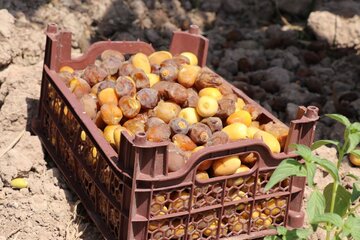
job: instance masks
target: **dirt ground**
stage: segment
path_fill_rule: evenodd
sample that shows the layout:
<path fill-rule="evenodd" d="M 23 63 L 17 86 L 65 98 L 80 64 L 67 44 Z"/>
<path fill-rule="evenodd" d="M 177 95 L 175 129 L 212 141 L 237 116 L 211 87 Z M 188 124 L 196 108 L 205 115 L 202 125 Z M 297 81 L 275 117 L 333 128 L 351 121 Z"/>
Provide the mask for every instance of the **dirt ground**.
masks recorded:
<path fill-rule="evenodd" d="M 57 23 L 59 27 L 65 27 L 73 33 L 73 55 L 79 55 L 93 42 L 106 39 L 119 40 L 132 40 L 137 38 L 150 42 L 158 49 L 167 49 L 172 30 L 188 28 L 191 23 L 199 25 L 203 32 L 210 40 L 208 65 L 260 103 L 286 123 L 293 117 L 297 105 L 315 105 L 321 107 L 321 114 L 328 112 L 339 112 L 347 115 L 353 120 L 360 120 L 360 105 L 359 86 L 360 59 L 355 50 L 334 48 L 319 40 L 305 29 L 310 10 L 333 1 L 313 1 L 315 5 L 298 6 L 304 8 L 291 13 L 285 11 L 287 5 L 276 6 L 273 1 L 227 0 L 219 1 L 215 0 L 203 1 L 177 0 L 166 1 L 150 0 L 121 1 L 117 0 L 36 0 L 32 1 L 10 0 L 0 0 L 0 223 L 0 240 L 55 239 L 102 239 L 95 226 L 89 219 L 77 197 L 66 185 L 57 168 L 44 151 L 38 138 L 30 133 L 30 121 L 37 113 L 37 107 L 40 91 L 45 42 L 44 32 L 48 23 Z M 322 117 L 318 126 L 317 137 L 335 138 L 341 135 L 342 127 Z M 15 177 L 24 177 L 28 182 L 30 187 L 19 190 L 12 189 L 8 183 Z M 346 159 L 341 173 L 351 189 L 351 180 L 344 176 L 349 172 L 360 177 L 360 169 L 352 167 Z M 336 158 L 334 149 L 323 147 L 317 153 L 334 161 Z M 330 176 L 324 176 L 321 172 L 315 177 L 320 188 L 324 187 L 330 180 Z M 294 22 L 292 24 L 284 24 L 283 16 Z M 312 239 L 323 239 L 323 234 L 314 235 Z M 304 196 L 309 196 L 308 188 Z"/>

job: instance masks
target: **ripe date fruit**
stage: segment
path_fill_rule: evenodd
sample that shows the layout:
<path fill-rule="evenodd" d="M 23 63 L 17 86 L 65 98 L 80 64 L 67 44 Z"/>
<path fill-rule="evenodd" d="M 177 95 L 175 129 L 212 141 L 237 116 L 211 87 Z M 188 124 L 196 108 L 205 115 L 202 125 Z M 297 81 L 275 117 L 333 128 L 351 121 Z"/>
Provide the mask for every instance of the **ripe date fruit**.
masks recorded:
<path fill-rule="evenodd" d="M 205 124 L 210 128 L 212 132 L 214 132 L 222 130 L 223 126 L 222 120 L 218 117 L 210 117 L 203 119 L 201 122 Z"/>
<path fill-rule="evenodd" d="M 115 85 L 115 89 L 116 93 L 119 97 L 128 96 L 135 96 L 136 92 L 136 87 L 134 82 L 130 77 L 120 76 L 116 81 Z"/>
<path fill-rule="evenodd" d="M 169 81 L 173 82 L 177 79 L 178 71 L 177 67 L 176 67 L 172 65 L 161 66 L 159 73 L 161 80 L 165 81 Z"/>
<path fill-rule="evenodd" d="M 196 144 L 201 145 L 205 144 L 210 138 L 212 135 L 212 133 L 209 127 L 203 123 L 196 123 L 192 125 L 190 129 L 189 134 L 190 137 Z"/>
<path fill-rule="evenodd" d="M 171 133 L 170 128 L 167 124 L 163 123 L 161 124 L 152 126 L 146 130 L 146 135 L 148 141 L 156 142 L 160 142 L 169 141 Z"/>
<path fill-rule="evenodd" d="M 172 138 L 172 140 L 176 146 L 180 148 L 181 150 L 186 151 L 191 151 L 197 147 L 197 146 L 187 135 L 183 134 L 175 134 Z"/>
<path fill-rule="evenodd" d="M 96 64 L 91 64 L 87 66 L 84 71 L 84 75 L 83 78 L 92 86 L 99 82 L 104 80 L 108 74 L 107 73 L 105 70 L 100 67 L 95 65 Z"/>
<path fill-rule="evenodd" d="M 129 118 L 133 118 L 139 113 L 141 109 L 141 105 L 139 101 L 136 99 L 129 96 L 124 96 L 119 100 L 119 104 L 118 104 L 125 117 Z"/>
<path fill-rule="evenodd" d="M 157 90 L 152 88 L 143 88 L 138 92 L 136 97 L 137 99 L 140 103 L 142 108 L 145 109 L 153 109 L 158 103 L 159 99 L 159 95 Z"/>
<path fill-rule="evenodd" d="M 176 118 L 172 119 L 169 123 L 171 129 L 174 134 L 187 134 L 189 130 L 189 123 L 183 118 L 177 117 L 179 118 Z"/>
<path fill-rule="evenodd" d="M 149 88 L 150 86 L 150 81 L 148 77 L 143 70 L 139 69 L 135 69 L 132 73 L 132 79 L 135 81 L 136 89 Z"/>
<path fill-rule="evenodd" d="M 203 69 L 199 74 L 195 82 L 195 87 L 199 90 L 200 90 L 207 87 L 217 87 L 221 85 L 222 84 L 222 80 L 219 76 L 214 73 Z"/>
<path fill-rule="evenodd" d="M 122 63 L 119 68 L 119 76 L 131 76 L 132 72 L 136 69 L 134 65 L 131 65 L 133 64 L 127 61 L 126 61 Z"/>

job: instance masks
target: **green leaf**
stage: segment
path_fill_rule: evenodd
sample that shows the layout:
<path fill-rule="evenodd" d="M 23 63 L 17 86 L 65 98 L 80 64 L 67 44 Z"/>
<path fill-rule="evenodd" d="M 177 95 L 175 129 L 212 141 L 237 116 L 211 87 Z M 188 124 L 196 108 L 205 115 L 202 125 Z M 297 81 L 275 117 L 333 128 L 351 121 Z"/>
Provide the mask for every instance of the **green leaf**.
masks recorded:
<path fill-rule="evenodd" d="M 350 174 L 346 174 L 346 176 L 350 177 L 357 181 L 359 181 L 360 179 L 359 177 L 353 174 L 349 173 Z"/>
<path fill-rule="evenodd" d="M 357 146 L 358 144 L 359 146 L 360 140 L 360 134 L 358 133 L 351 133 L 350 135 L 349 133 L 348 140 L 348 145 L 346 149 L 346 153 L 349 153 L 353 151 Z"/>
<path fill-rule="evenodd" d="M 346 126 L 347 127 L 351 124 L 348 118 L 342 115 L 338 114 L 325 114 L 325 116 L 326 116 L 337 121 L 338 122 Z"/>
<path fill-rule="evenodd" d="M 311 161 L 311 158 L 313 154 L 312 153 L 310 148 L 304 145 L 298 144 L 292 144 L 294 145 L 296 149 L 295 153 L 299 155 L 306 161 Z"/>
<path fill-rule="evenodd" d="M 328 160 L 319 158 L 320 157 L 314 157 L 314 161 L 328 172 L 329 172 L 335 181 L 339 181 L 340 178 L 339 177 L 338 169 L 337 169 L 336 165 Z"/>
<path fill-rule="evenodd" d="M 339 146 L 339 142 L 338 141 L 330 140 L 319 140 L 315 142 L 314 142 L 311 147 L 311 150 L 314 150 L 324 145 L 329 145 L 327 144 L 335 145 L 337 147 Z"/>
<path fill-rule="evenodd" d="M 283 240 L 304 239 L 307 239 L 313 232 L 311 229 L 307 228 L 292 229 L 290 230 L 282 226 L 278 226 L 280 227 L 277 227 L 277 232 L 280 237 L 281 235 Z M 282 238 L 277 238 L 280 239 Z"/>
<path fill-rule="evenodd" d="M 286 234 L 288 231 L 288 229 L 282 226 L 278 226 L 277 229 L 277 231 L 278 235 L 282 235 L 282 236 L 286 235 Z"/>
<path fill-rule="evenodd" d="M 351 234 L 353 238 L 357 240 L 360 239 L 360 218 L 352 215 L 350 215 L 346 220 L 344 224 L 342 229 L 343 231 L 343 238 L 344 238 Z"/>
<path fill-rule="evenodd" d="M 355 122 L 351 124 L 348 128 L 350 133 L 360 132 L 360 122 Z"/>
<path fill-rule="evenodd" d="M 351 196 L 351 202 L 355 202 L 360 196 L 360 182 L 357 182 L 353 183 L 353 188 Z"/>
<path fill-rule="evenodd" d="M 338 185 L 335 197 L 335 201 L 334 208 L 333 212 L 341 216 L 345 215 L 350 205 L 351 195 L 342 185 Z M 333 184 L 335 183 L 329 183 L 324 189 L 324 195 L 326 202 L 326 207 L 325 212 L 330 212 L 331 200 L 333 189 Z"/>
<path fill-rule="evenodd" d="M 360 158 L 360 149 L 355 149 L 351 151 L 351 154 L 355 155 L 356 157 Z"/>
<path fill-rule="evenodd" d="M 294 159 L 284 159 L 275 170 L 265 187 L 263 191 L 267 191 L 270 189 L 276 184 L 281 181 L 290 176 L 306 176 L 306 170 L 304 166 L 300 163 Z"/>
<path fill-rule="evenodd" d="M 318 224 L 319 223 L 330 223 L 340 228 L 341 228 L 343 224 L 343 220 L 342 219 L 338 214 L 334 213 L 323 213 L 323 214 L 315 216 L 311 222 L 312 223 Z"/>
<path fill-rule="evenodd" d="M 307 171 L 307 180 L 308 184 L 312 189 L 314 185 L 314 178 L 316 170 L 316 166 L 315 163 L 311 162 L 305 162 L 306 167 Z"/>
<path fill-rule="evenodd" d="M 325 199 L 322 193 L 318 190 L 314 190 L 311 194 L 308 201 L 307 205 L 307 209 L 306 209 L 308 216 L 311 222 L 313 218 L 314 219 L 315 216 L 323 214 L 325 210 Z"/>
<path fill-rule="evenodd" d="M 286 238 L 290 240 L 295 239 L 308 239 L 308 238 L 313 232 L 311 228 L 307 228 L 309 229 L 296 229 L 290 230 L 295 232 L 295 236 L 297 237 L 293 238 Z"/>

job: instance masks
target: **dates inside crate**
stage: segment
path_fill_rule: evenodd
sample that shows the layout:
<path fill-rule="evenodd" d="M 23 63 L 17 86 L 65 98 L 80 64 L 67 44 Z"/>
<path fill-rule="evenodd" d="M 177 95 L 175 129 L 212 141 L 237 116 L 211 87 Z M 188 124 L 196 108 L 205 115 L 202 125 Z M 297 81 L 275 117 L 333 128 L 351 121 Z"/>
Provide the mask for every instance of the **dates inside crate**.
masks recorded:
<path fill-rule="evenodd" d="M 218 239 L 238 236 L 245 239 L 254 238 L 275 233 L 269 226 L 299 227 L 303 224 L 304 216 L 301 210 L 302 199 L 305 183 L 305 178 L 294 177 L 286 179 L 266 193 L 262 191 L 272 173 L 281 160 L 291 157 L 301 160 L 290 149 L 291 143 L 311 144 L 313 140 L 318 108 L 312 107 L 300 107 L 297 118 L 291 122 L 284 152 L 273 155 L 260 140 L 247 140 L 230 143 L 225 145 L 208 147 L 204 150 L 193 154 L 184 167 L 176 172 L 167 172 L 168 159 L 166 153 L 167 143 L 153 143 L 147 142 L 144 135 L 138 134 L 134 138 L 123 132 L 120 145 L 122 149 L 118 155 L 105 140 L 89 117 L 84 114 L 80 104 L 59 78 L 57 72 L 61 66 L 68 65 L 75 69 L 81 69 L 93 62 L 105 49 L 114 49 L 126 54 L 142 52 L 148 55 L 154 51 L 151 45 L 139 41 L 129 42 L 116 42 L 106 41 L 93 44 L 81 58 L 71 59 L 71 33 L 64 31 L 59 31 L 55 25 L 49 25 L 47 32 L 47 42 L 38 117 L 33 121 L 33 129 L 39 136 L 44 146 L 63 174 L 68 184 L 78 195 L 93 221 L 107 239 Z M 196 169 L 202 162 L 245 153 L 253 153 L 259 158 L 250 171 L 228 176 L 216 177 L 201 181 L 196 179 Z M 198 56 L 200 66 L 205 67 L 209 41 L 198 33 L 198 28 L 193 26 L 188 32 L 175 32 L 169 50 L 174 54 L 186 51 L 192 52 Z M 263 123 L 270 122 L 282 123 L 238 89 L 231 86 L 236 94 L 261 110 L 259 117 Z"/>

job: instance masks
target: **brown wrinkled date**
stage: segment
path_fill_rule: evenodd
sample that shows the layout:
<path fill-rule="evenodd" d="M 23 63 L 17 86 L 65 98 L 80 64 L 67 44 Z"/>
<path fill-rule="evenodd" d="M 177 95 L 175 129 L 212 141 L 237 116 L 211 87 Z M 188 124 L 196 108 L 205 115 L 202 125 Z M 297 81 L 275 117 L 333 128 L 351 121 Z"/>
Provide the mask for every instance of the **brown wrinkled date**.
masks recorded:
<path fill-rule="evenodd" d="M 145 130 L 147 130 L 152 127 L 155 126 L 162 124 L 166 124 L 165 123 L 162 119 L 155 117 L 151 117 L 146 121 L 145 126 Z"/>
<path fill-rule="evenodd" d="M 115 83 L 114 81 L 106 80 L 101 82 L 100 82 L 93 86 L 93 88 L 96 88 L 95 91 L 96 94 L 103 90 L 107 88 L 115 88 Z M 97 89 L 96 87 L 97 85 Z"/>
<path fill-rule="evenodd" d="M 89 95 L 91 94 L 86 94 L 80 98 L 80 101 L 83 107 L 85 112 L 91 119 L 95 119 L 97 112 L 97 101 L 96 97 Z"/>
<path fill-rule="evenodd" d="M 101 55 L 101 60 L 107 60 L 105 59 L 115 58 L 121 61 L 121 62 L 125 61 L 125 59 L 124 55 L 120 52 L 115 50 L 109 49 L 104 51 L 103 51 Z"/>
<path fill-rule="evenodd" d="M 231 99 L 227 98 L 222 98 L 222 99 L 218 101 L 218 106 L 219 106 L 218 110 L 216 114 L 216 116 L 222 119 L 226 119 L 228 117 L 233 113 L 234 113 L 236 108 L 235 103 L 235 101 Z"/>
<path fill-rule="evenodd" d="M 145 109 L 153 109 L 157 104 L 159 100 L 159 94 L 157 90 L 152 88 L 143 88 L 138 92 L 136 97 L 137 99 L 140 103 L 142 108 Z"/>
<path fill-rule="evenodd" d="M 136 92 L 136 87 L 134 82 L 131 78 L 122 76 L 120 76 L 116 81 L 115 86 L 115 90 L 117 94 L 119 97 L 126 96 L 135 96 Z"/>
<path fill-rule="evenodd" d="M 109 75 L 114 75 L 118 73 L 119 69 L 120 65 L 121 67 L 122 61 L 120 59 L 112 57 L 110 57 L 102 61 L 101 66 L 107 73 Z"/>
<path fill-rule="evenodd" d="M 91 64 L 92 65 L 88 65 L 85 69 L 83 78 L 92 86 L 101 81 L 105 79 L 107 75 L 107 72 L 98 66 Z"/>
<path fill-rule="evenodd" d="M 169 143 L 167 147 L 168 159 L 168 169 L 170 172 L 174 172 L 182 168 L 185 164 L 187 160 L 187 157 L 185 153 L 178 147 L 173 143 Z"/>
<path fill-rule="evenodd" d="M 135 118 L 127 121 L 122 125 L 134 134 L 138 133 L 139 132 L 145 132 L 145 126 L 144 122 L 139 119 L 135 119 Z"/>
<path fill-rule="evenodd" d="M 173 143 L 182 150 L 185 151 L 191 151 L 197 147 L 197 146 L 187 135 L 183 134 L 175 134 L 172 138 Z"/>
<path fill-rule="evenodd" d="M 169 123 L 171 129 L 173 134 L 187 134 L 189 130 L 189 124 L 185 119 L 181 118 L 173 118 Z"/>
<path fill-rule="evenodd" d="M 196 123 L 192 125 L 190 129 L 189 134 L 190 137 L 196 144 L 201 145 L 205 144 L 210 138 L 212 134 L 212 133 L 209 127 L 203 123 Z"/>
<path fill-rule="evenodd" d="M 234 93 L 230 85 L 226 83 L 222 83 L 221 85 L 217 86 L 217 87 L 223 96 L 228 96 L 226 95 L 234 94 Z"/>
<path fill-rule="evenodd" d="M 128 118 L 133 118 L 140 112 L 141 106 L 140 102 L 132 97 L 128 96 L 124 96 L 119 100 L 119 104 L 118 104 L 124 116 Z"/>
<path fill-rule="evenodd" d="M 159 71 L 159 74 L 161 78 L 161 80 L 165 81 L 169 81 L 173 82 L 177 79 L 178 71 L 177 67 L 172 65 L 166 65 L 162 67 L 161 67 Z"/>
<path fill-rule="evenodd" d="M 165 88 L 166 94 L 169 100 L 173 101 L 178 104 L 181 105 L 187 100 L 188 95 L 185 87 L 177 83 L 171 83 Z"/>
<path fill-rule="evenodd" d="M 145 88 L 149 88 L 150 86 L 150 82 L 147 76 L 143 70 L 139 69 L 135 69 L 132 73 L 132 78 L 135 82 L 136 88 L 137 90 Z"/>
<path fill-rule="evenodd" d="M 167 124 L 163 123 L 160 124 L 151 126 L 151 127 L 147 129 L 146 134 L 147 140 L 149 141 L 156 142 L 160 142 L 169 141 L 171 133 L 170 128 Z"/>
<path fill-rule="evenodd" d="M 202 70 L 198 76 L 195 82 L 195 85 L 196 89 L 200 90 L 204 88 L 211 87 L 217 87 L 221 85 L 222 83 L 222 81 L 220 77 L 214 73 L 207 70 Z"/>
<path fill-rule="evenodd" d="M 136 68 L 129 62 L 127 61 L 125 62 L 124 62 L 120 65 L 119 69 L 118 73 L 119 71 L 119 76 L 131 76 L 131 75 Z"/>
<path fill-rule="evenodd" d="M 216 131 L 218 132 L 214 132 L 208 141 L 207 140 L 206 146 L 213 146 L 221 144 L 224 144 L 228 142 L 229 141 L 229 137 L 228 136 L 225 132 L 221 131 Z"/>
<path fill-rule="evenodd" d="M 206 124 L 210 129 L 213 133 L 214 132 L 222 130 L 223 126 L 222 120 L 218 117 L 207 117 L 209 118 L 205 118 L 200 122 Z"/>
<path fill-rule="evenodd" d="M 189 89 L 186 89 L 187 94 L 187 98 L 183 105 L 185 107 L 191 107 L 195 108 L 196 107 L 198 103 L 199 97 L 198 93 L 192 88 L 187 88 Z"/>

